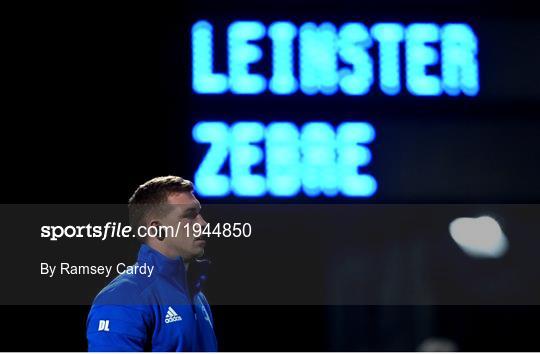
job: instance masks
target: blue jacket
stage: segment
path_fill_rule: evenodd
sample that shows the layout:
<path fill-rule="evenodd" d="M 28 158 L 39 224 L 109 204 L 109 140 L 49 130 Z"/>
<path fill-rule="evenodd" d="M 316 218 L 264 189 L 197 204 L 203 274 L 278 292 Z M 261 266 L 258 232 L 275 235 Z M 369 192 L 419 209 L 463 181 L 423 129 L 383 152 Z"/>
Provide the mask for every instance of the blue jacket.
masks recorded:
<path fill-rule="evenodd" d="M 192 262 L 189 268 L 192 281 L 188 283 L 187 273 L 181 258 L 173 259 L 168 258 L 146 245 L 141 245 L 136 265 L 155 266 L 151 276 L 139 274 L 123 274 L 118 276 L 97 295 L 91 308 L 87 321 L 88 351 L 217 351 L 217 345 L 213 327 L 213 320 L 208 302 L 200 290 L 205 276 L 200 270 L 204 264 L 200 262 Z"/>

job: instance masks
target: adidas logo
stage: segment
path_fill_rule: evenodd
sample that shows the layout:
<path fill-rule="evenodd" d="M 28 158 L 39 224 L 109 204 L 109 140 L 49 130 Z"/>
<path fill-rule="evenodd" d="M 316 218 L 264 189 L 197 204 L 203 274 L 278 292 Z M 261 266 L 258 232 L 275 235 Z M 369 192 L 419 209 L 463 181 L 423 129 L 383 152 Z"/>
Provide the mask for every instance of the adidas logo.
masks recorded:
<path fill-rule="evenodd" d="M 180 321 L 182 320 L 181 316 L 176 313 L 173 308 L 169 306 L 168 309 L 165 319 L 165 323 L 169 323 L 173 322 Z"/>

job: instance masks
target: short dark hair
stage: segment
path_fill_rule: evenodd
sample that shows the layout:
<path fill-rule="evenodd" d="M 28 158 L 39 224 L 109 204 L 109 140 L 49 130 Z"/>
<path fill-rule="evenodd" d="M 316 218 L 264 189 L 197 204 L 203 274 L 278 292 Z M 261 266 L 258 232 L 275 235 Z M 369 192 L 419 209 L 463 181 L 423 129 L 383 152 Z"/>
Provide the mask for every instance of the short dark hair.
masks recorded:
<path fill-rule="evenodd" d="M 128 202 L 130 224 L 134 229 L 146 224 L 146 218 L 150 212 L 156 210 L 160 204 L 166 204 L 169 195 L 176 193 L 187 192 L 193 191 L 193 186 L 192 182 L 177 176 L 163 176 L 153 178 L 142 184 L 137 188 L 130 198 Z"/>

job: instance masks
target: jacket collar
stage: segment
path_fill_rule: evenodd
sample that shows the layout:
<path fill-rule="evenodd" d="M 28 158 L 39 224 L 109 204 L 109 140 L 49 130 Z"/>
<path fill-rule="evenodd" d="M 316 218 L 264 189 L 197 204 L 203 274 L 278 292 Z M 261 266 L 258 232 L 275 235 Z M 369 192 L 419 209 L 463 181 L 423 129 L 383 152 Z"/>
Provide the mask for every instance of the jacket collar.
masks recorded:
<path fill-rule="evenodd" d="M 182 257 L 170 258 L 162 254 L 156 250 L 150 247 L 143 243 L 140 248 L 138 256 L 138 263 L 145 263 L 150 264 L 155 266 L 157 271 L 163 275 L 168 276 L 183 276 L 186 272 L 185 267 L 183 262 Z"/>

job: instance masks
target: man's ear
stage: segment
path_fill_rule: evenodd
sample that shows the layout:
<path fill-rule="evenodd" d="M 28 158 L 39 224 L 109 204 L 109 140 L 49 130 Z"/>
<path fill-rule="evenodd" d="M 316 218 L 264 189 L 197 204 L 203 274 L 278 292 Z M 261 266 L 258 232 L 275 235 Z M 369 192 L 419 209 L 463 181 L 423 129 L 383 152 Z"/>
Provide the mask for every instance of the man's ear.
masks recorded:
<path fill-rule="evenodd" d="M 162 235 L 160 231 L 161 222 L 158 220 L 154 220 L 151 220 L 149 224 L 149 227 L 151 227 L 155 230 L 150 231 L 153 233 L 159 233 L 153 238 L 155 238 L 160 241 L 163 241 L 165 237 L 165 236 Z M 148 233 L 148 230 L 147 231 Z"/>

